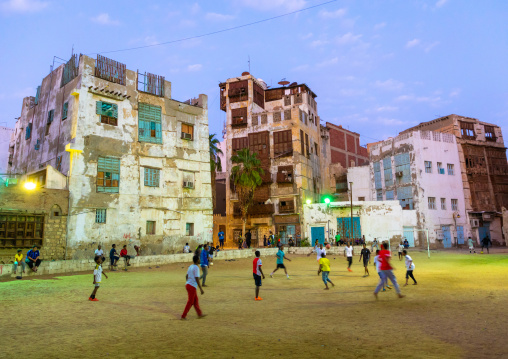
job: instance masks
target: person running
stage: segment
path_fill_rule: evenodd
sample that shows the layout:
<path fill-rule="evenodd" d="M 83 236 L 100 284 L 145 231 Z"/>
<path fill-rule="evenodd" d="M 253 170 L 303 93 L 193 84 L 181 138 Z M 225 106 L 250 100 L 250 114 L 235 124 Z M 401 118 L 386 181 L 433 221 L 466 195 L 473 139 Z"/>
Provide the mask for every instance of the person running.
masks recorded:
<path fill-rule="evenodd" d="M 259 301 L 263 300 L 259 295 L 260 288 L 262 285 L 262 279 L 266 279 L 261 268 L 262 264 L 262 262 L 260 258 L 260 251 L 256 250 L 255 253 L 256 258 L 253 261 L 253 276 L 255 283 L 255 301 Z"/>
<path fill-rule="evenodd" d="M 224 241 L 225 235 L 223 231 L 221 229 L 218 233 L 219 243 L 220 248 L 223 249 L 224 249 Z"/>
<path fill-rule="evenodd" d="M 101 281 L 103 273 L 106 278 L 108 278 L 105 272 L 103 272 L 102 265 L 102 257 L 97 255 L 93 260 L 97 263 L 93 272 L 94 278 L 93 282 L 94 286 L 94 289 L 92 293 L 89 298 L 90 301 L 99 301 L 96 297 L 97 292 L 100 286 Z"/>
<path fill-rule="evenodd" d="M 310 256 L 312 253 L 316 253 L 317 257 L 317 258 L 318 263 L 321 258 L 322 253 L 325 253 L 326 255 L 326 250 L 323 246 L 323 245 L 318 242 L 318 240 L 316 240 L 316 245 L 313 250 L 306 256 Z"/>
<path fill-rule="evenodd" d="M 377 251 L 379 249 L 378 244 L 377 238 L 374 238 L 374 239 L 373 243 L 372 241 L 371 252 L 374 252 L 374 248 L 376 248 Z"/>
<path fill-rule="evenodd" d="M 404 245 L 402 241 L 401 241 L 399 245 L 398 246 L 398 253 L 399 261 L 402 260 L 403 255 Z"/>
<path fill-rule="evenodd" d="M 202 285 L 203 287 L 207 287 L 205 283 L 206 283 L 207 273 L 208 275 L 209 261 L 209 251 L 208 246 L 209 245 L 205 244 L 200 254 L 200 265 L 203 272 L 202 276 L 201 277 L 202 281 Z"/>
<path fill-rule="evenodd" d="M 340 243 L 340 235 L 338 232 L 335 236 L 335 238 L 336 246 L 339 247 Z"/>
<path fill-rule="evenodd" d="M 326 253 L 322 253 L 322 257 L 319 261 L 318 276 L 321 272 L 322 276 L 322 279 L 325 285 L 325 290 L 329 290 L 328 283 L 329 281 L 333 287 L 335 286 L 333 282 L 329 279 L 330 267 L 330 262 L 328 258 L 326 258 Z"/>
<path fill-rule="evenodd" d="M 374 258 L 374 265 L 378 274 L 380 278 L 382 280 L 380 267 L 379 254 L 380 250 L 376 250 L 376 255 Z M 382 291 L 386 291 L 385 287 L 386 282 L 386 280 L 383 280 L 383 287 Z M 386 286 L 390 289 L 392 288 L 387 285 Z"/>
<path fill-rule="evenodd" d="M 347 257 L 348 266 L 347 270 L 350 272 L 352 272 L 351 268 L 354 251 L 353 247 L 352 247 L 350 242 L 348 242 L 346 247 L 344 251 L 344 256 Z"/>
<path fill-rule="evenodd" d="M 284 245 L 281 245 L 276 255 L 277 257 L 276 263 L 276 267 L 272 272 L 270 275 L 270 276 L 272 279 L 274 274 L 280 267 L 282 270 L 283 268 L 288 280 L 289 279 L 290 279 L 285 266 L 283 262 L 285 258 L 286 259 L 289 261 L 291 261 L 290 259 L 285 256 L 284 249 Z"/>
<path fill-rule="evenodd" d="M 363 263 L 365 271 L 364 277 L 366 277 L 370 275 L 368 268 L 368 266 L 370 263 L 370 258 L 371 254 L 370 250 L 366 247 L 366 244 L 363 244 L 363 248 L 361 251 L 359 262 L 363 259 Z"/>
<path fill-rule="evenodd" d="M 488 255 L 489 253 L 489 245 L 490 247 L 492 243 L 489 237 L 487 236 L 486 235 L 482 241 L 482 254 L 483 252 L 484 246 L 487 250 Z"/>
<path fill-rule="evenodd" d="M 395 277 L 393 273 L 393 268 L 390 264 L 391 254 L 388 250 L 388 246 L 387 242 L 382 244 L 383 249 L 379 253 L 380 268 L 381 274 L 381 278 L 376 288 L 375 287 L 374 295 L 377 300 L 378 298 L 378 293 L 384 285 L 384 284 L 389 278 L 396 290 L 396 292 L 399 298 L 403 298 L 405 296 L 401 294 L 400 288 Z"/>
<path fill-rule="evenodd" d="M 186 320 L 186 317 L 191 307 L 194 306 L 198 316 L 198 318 L 202 318 L 206 316 L 200 309 L 199 304 L 197 292 L 197 288 L 199 287 L 201 295 L 204 295 L 204 292 L 200 283 L 200 271 L 199 269 L 200 259 L 199 255 L 193 255 L 193 263 L 189 267 L 186 276 L 186 288 L 188 295 L 188 300 L 183 313 L 180 320 Z"/>
<path fill-rule="evenodd" d="M 403 250 L 403 253 L 405 257 L 406 275 L 406 282 L 404 286 L 407 286 L 409 277 L 414 281 L 413 285 L 417 285 L 417 281 L 415 279 L 413 275 L 413 271 L 415 267 L 415 266 L 411 257 L 407 254 L 407 250 Z"/>
<path fill-rule="evenodd" d="M 475 247 L 474 249 L 474 244 L 472 239 L 470 235 L 468 238 L 468 245 L 470 252 L 471 255 L 472 253 L 473 250 L 474 254 L 476 254 Z"/>

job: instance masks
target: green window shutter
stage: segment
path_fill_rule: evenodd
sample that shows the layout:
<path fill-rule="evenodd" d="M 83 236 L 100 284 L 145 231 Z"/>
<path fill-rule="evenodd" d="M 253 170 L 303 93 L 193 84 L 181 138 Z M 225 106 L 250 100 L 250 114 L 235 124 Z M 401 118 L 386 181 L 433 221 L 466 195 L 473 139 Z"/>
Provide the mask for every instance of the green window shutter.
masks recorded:
<path fill-rule="evenodd" d="M 162 138 L 161 123 L 155 123 L 156 136 L 155 141 L 157 143 L 162 143 Z"/>
<path fill-rule="evenodd" d="M 102 115 L 102 101 L 97 101 L 96 104 L 96 114 L 101 115 Z"/>
<path fill-rule="evenodd" d="M 31 136 L 32 123 L 29 123 L 26 129 L 25 140 L 28 140 Z"/>
<path fill-rule="evenodd" d="M 112 177 L 108 186 L 105 180 L 102 186 L 97 185 L 97 192 L 114 193 L 119 193 L 119 188 L 120 176 L 119 178 L 120 170 L 120 159 L 111 157 L 98 157 L 98 172 L 103 172 L 105 177 Z"/>
<path fill-rule="evenodd" d="M 118 118 L 118 105 L 105 102 L 101 101 L 97 101 L 96 104 L 96 112 L 97 114 L 106 116 L 119 119 Z"/>
<path fill-rule="evenodd" d="M 161 120 L 162 114 L 161 107 L 157 106 L 153 106 L 148 104 L 143 103 L 139 103 L 138 116 L 139 141 L 155 143 L 162 143 L 162 137 Z M 151 130 L 155 130 L 155 137 L 151 137 Z"/>
<path fill-rule="evenodd" d="M 118 120 L 118 105 L 114 104 L 112 104 L 111 111 L 112 115 L 109 117 L 117 118 Z"/>
<path fill-rule="evenodd" d="M 54 110 L 50 110 L 48 113 L 48 117 L 47 122 L 48 125 L 52 123 L 54 115 Z"/>
<path fill-rule="evenodd" d="M 34 102 L 36 104 L 38 104 L 39 98 L 40 96 L 41 86 L 38 86 L 36 92 L 36 94 Z"/>
<path fill-rule="evenodd" d="M 68 110 L 68 102 L 66 102 L 63 104 L 62 115 L 62 120 L 66 119 L 67 118 Z"/>

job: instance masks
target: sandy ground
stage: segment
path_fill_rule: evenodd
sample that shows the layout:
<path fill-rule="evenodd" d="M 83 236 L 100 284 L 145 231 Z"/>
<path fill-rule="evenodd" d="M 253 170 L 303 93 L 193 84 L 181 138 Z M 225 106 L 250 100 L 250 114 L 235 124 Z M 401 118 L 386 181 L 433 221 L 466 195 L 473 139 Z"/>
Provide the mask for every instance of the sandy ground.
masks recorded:
<path fill-rule="evenodd" d="M 210 269 L 205 295 L 200 296 L 201 309 L 209 316 L 198 321 L 192 308 L 187 321 L 178 320 L 187 300 L 184 284 L 187 265 L 178 264 L 149 269 L 144 268 L 113 272 L 102 284 L 97 296 L 99 303 L 86 300 L 93 289 L 91 272 L 87 274 L 4 282 L 0 283 L 0 357 L 73 358 L 109 357 L 124 358 L 424 358 L 508 358 L 507 302 L 508 254 L 470 255 L 463 253 L 433 252 L 430 260 L 423 253 L 412 253 L 416 266 L 414 274 L 419 283 L 402 289 L 405 298 L 398 299 L 393 290 L 381 293 L 377 302 L 372 293 L 378 278 L 371 264 L 371 277 L 363 278 L 363 269 L 355 256 L 352 274 L 347 271 L 344 257 L 331 257 L 332 269 L 330 277 L 337 286 L 326 292 L 317 270 L 316 257 L 288 256 L 293 260 L 286 263 L 291 277 L 289 281 L 279 269 L 272 280 L 268 275 L 275 267 L 275 257 L 262 258 L 266 277 L 261 290 L 262 302 L 255 302 L 251 260 L 217 261 Z M 401 284 L 405 283 L 403 262 L 395 261 L 397 279 Z"/>

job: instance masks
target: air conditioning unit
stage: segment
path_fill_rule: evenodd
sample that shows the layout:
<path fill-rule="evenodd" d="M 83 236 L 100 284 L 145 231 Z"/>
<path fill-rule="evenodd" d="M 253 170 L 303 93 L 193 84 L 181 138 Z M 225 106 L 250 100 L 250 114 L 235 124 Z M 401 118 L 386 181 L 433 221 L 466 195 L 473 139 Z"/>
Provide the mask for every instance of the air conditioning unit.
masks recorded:
<path fill-rule="evenodd" d="M 472 229 L 473 228 L 478 228 L 479 226 L 479 219 L 471 219 L 470 221 Z"/>
<path fill-rule="evenodd" d="M 483 213 L 482 217 L 484 221 L 492 221 L 493 219 L 491 214 Z"/>
<path fill-rule="evenodd" d="M 191 134 L 182 132 L 182 134 L 181 138 L 184 139 L 188 140 L 192 140 L 192 136 Z"/>
<path fill-rule="evenodd" d="M 194 186 L 193 182 L 185 181 L 183 183 L 183 187 L 186 188 L 194 188 Z"/>
<path fill-rule="evenodd" d="M 398 177 L 402 177 L 403 175 L 403 171 L 399 171 L 397 172 L 396 173 L 397 178 Z"/>

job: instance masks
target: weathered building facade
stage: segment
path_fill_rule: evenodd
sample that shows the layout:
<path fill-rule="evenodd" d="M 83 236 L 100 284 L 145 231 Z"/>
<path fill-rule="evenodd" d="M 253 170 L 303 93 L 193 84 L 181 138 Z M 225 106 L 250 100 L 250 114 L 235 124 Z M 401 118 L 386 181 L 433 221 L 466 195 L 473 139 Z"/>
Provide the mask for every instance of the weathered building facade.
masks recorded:
<path fill-rule="evenodd" d="M 508 208 L 508 166 L 505 148 L 501 128 L 496 125 L 480 121 L 477 119 L 453 114 L 423 123 L 402 132 L 402 134 L 416 130 L 427 130 L 440 132 L 453 135 L 456 139 L 456 144 L 460 162 L 460 172 L 464 190 L 465 205 L 469 222 L 473 229 L 472 234 L 478 241 L 488 235 L 494 243 L 505 244 L 507 239 L 502 235 L 503 218 L 502 213 L 502 208 Z"/>
<path fill-rule="evenodd" d="M 242 228 L 241 213 L 233 182 L 230 178 L 232 165 L 231 156 L 245 147 L 257 153 L 265 173 L 262 179 L 264 183 L 255 190 L 254 204 L 250 207 L 247 228 L 251 230 L 253 241 L 256 245 L 261 242 L 264 235 L 268 237 L 270 229 L 280 234 L 283 242 L 290 238 L 301 239 L 301 215 L 304 202 L 308 199 L 318 201 L 322 188 L 320 152 L 321 144 L 319 117 L 317 111 L 316 95 L 304 84 L 294 83 L 286 87 L 272 88 L 268 89 L 264 82 L 244 72 L 240 77 L 232 78 L 220 84 L 221 109 L 227 113 L 227 123 L 226 140 L 227 162 L 226 190 L 228 226 L 226 235 L 227 241 L 234 243 L 241 234 Z"/>
<path fill-rule="evenodd" d="M 11 137 L 14 135 L 14 130 L 6 127 L 0 126 L 0 175 L 5 174 L 7 170 L 8 164 L 12 159 L 12 154 L 10 145 L 11 141 Z"/>
<path fill-rule="evenodd" d="M 471 234 L 471 228 L 467 218 L 462 179 L 460 171 L 460 162 L 455 137 L 451 134 L 428 131 L 412 131 L 384 141 L 369 145 L 370 157 L 370 177 L 372 185 L 372 198 L 377 201 L 398 200 L 403 211 L 416 211 L 416 227 L 403 227 L 404 235 L 412 245 L 423 246 L 427 243 L 425 231 L 428 231 L 430 241 L 432 245 L 447 247 L 458 244 L 463 244 L 466 237 Z"/>
<path fill-rule="evenodd" d="M 68 250 L 75 258 L 88 251 L 99 242 L 108 247 L 111 243 L 138 244 L 148 254 L 170 253 L 181 250 L 185 242 L 202 242 L 212 240 L 212 207 L 208 136 L 207 95 L 199 95 L 198 99 L 181 102 L 171 99 L 171 83 L 160 76 L 128 70 L 125 65 L 99 55 L 96 60 L 82 55 L 71 57 L 68 63 L 57 68 L 44 79 L 35 96 L 24 98 L 21 116 L 16 125 L 16 134 L 13 143 L 13 160 L 9 167 L 10 173 L 26 173 L 45 169 L 48 164 L 67 177 L 67 188 L 69 192 L 69 218 L 67 222 Z M 39 173 L 39 186 L 45 187 L 45 173 Z"/>

